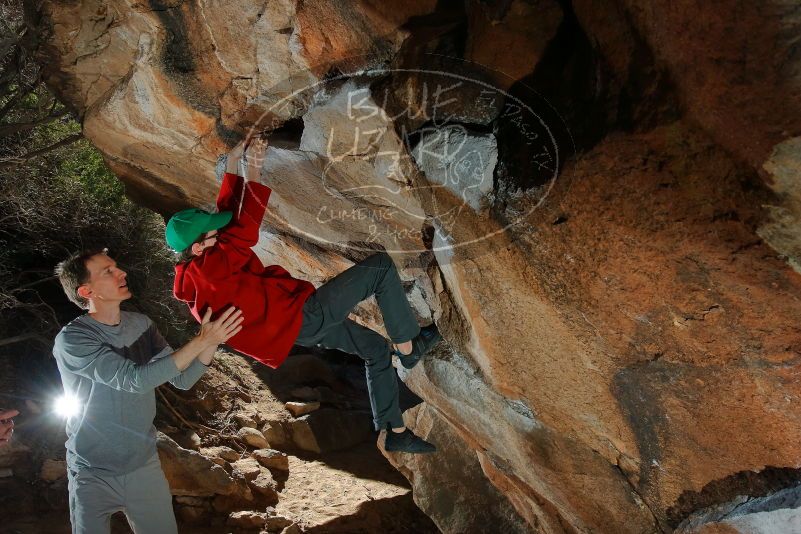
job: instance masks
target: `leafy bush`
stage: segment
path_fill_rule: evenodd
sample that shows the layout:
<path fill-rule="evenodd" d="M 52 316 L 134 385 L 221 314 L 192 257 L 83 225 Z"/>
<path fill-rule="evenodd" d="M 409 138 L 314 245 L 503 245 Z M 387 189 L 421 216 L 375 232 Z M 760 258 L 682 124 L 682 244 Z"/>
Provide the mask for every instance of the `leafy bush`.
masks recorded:
<path fill-rule="evenodd" d="M 158 215 L 136 206 L 126 198 L 123 186 L 107 169 L 100 154 L 81 136 L 81 126 L 41 81 L 40 69 L 25 46 L 27 30 L 23 21 L 22 3 L 18 0 L 0 3 L 0 351 L 11 346 L 15 353 L 27 350 L 47 350 L 60 325 L 82 312 L 66 300 L 53 273 L 53 267 L 70 253 L 86 248 L 108 247 L 112 256 L 129 272 L 130 284 L 135 296 L 129 305 L 150 315 L 173 343 L 179 343 L 188 327 L 186 310 L 171 298 L 173 256 L 163 241 L 163 222 Z"/>
<path fill-rule="evenodd" d="M 0 183 L 0 308 L 0 341 L 26 333 L 33 339 L 49 340 L 65 320 L 82 312 L 66 301 L 52 272 L 54 265 L 72 252 L 86 248 L 108 247 L 110 254 L 128 274 L 134 296 L 129 305 L 150 315 L 174 343 L 182 342 L 182 332 L 189 330 L 184 307 L 171 298 L 173 254 L 164 243 L 164 223 L 160 216 L 135 205 L 125 197 L 123 186 L 106 168 L 99 153 L 84 140 L 38 158 L 16 176 L 5 175 Z"/>

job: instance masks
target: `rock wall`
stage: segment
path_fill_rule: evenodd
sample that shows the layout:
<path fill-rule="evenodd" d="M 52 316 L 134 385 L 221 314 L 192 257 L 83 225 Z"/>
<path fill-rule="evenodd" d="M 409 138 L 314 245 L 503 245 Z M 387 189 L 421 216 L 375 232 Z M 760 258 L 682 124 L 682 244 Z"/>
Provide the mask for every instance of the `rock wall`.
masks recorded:
<path fill-rule="evenodd" d="M 434 318 L 447 338 L 439 352 L 402 377 L 426 402 L 429 431 L 462 442 L 465 470 L 464 503 L 501 493 L 491 509 L 501 518 L 511 508 L 535 532 L 667 532 L 678 526 L 709 532 L 757 522 L 760 511 L 737 523 L 704 511 L 750 496 L 762 498 L 798 485 L 801 423 L 796 409 L 801 342 L 798 139 L 801 134 L 801 70 L 797 39 L 801 8 L 788 0 L 748 3 L 731 0 L 666 2 L 517 0 L 452 4 L 433 2 L 248 2 L 95 0 L 30 4 L 27 15 L 48 83 L 82 118 L 85 132 L 137 199 L 162 213 L 213 201 L 219 158 L 253 128 L 271 140 L 262 180 L 274 189 L 259 255 L 319 282 L 379 247 L 395 255 L 420 319 Z M 458 531 L 462 508 L 444 497 L 442 484 L 424 482 L 444 460 L 437 457 L 395 460 L 414 482 L 417 503 L 446 531 Z M 382 328 L 375 305 L 359 308 L 361 321 Z M 792 521 L 793 508 L 787 504 L 780 521 Z"/>

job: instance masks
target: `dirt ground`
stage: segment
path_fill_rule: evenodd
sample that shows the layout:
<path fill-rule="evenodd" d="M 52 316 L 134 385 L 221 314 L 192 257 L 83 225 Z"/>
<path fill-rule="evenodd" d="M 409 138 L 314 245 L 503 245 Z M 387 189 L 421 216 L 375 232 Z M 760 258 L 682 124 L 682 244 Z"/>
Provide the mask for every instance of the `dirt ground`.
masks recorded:
<path fill-rule="evenodd" d="M 290 474 L 283 489 L 276 513 L 296 522 L 303 532 L 316 533 L 408 533 L 433 534 L 439 532 L 432 522 L 414 505 L 410 487 L 405 478 L 390 465 L 373 444 L 365 443 L 353 449 L 319 456 L 290 457 Z M 0 534 L 67 534 L 71 532 L 67 508 L 38 514 L 27 504 L 28 513 L 17 516 L 10 511 L 16 508 L 3 496 L 4 521 L 0 526 Z M 179 524 L 179 533 L 184 534 L 212 534 L 257 532 L 259 529 L 247 530 L 221 525 Z M 132 532 L 123 515 L 118 513 L 112 519 L 112 534 L 128 534 Z M 31 489 L 20 485 L 12 490 L 19 494 Z"/>

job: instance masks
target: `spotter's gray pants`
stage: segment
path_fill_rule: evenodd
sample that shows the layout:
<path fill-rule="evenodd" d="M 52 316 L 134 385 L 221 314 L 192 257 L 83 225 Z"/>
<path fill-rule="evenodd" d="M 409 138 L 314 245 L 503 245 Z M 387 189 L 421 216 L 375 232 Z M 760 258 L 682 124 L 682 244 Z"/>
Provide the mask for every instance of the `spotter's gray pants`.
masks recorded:
<path fill-rule="evenodd" d="M 374 294 L 381 310 L 388 335 L 393 343 L 404 343 L 418 335 L 420 328 L 409 305 L 396 268 L 390 256 L 382 252 L 371 256 L 341 273 L 320 287 L 307 300 L 303 309 L 303 323 L 296 344 L 303 346 L 316 345 L 357 355 L 365 360 L 367 383 L 376 430 L 385 429 L 387 422 L 394 428 L 404 426 L 399 406 L 397 376 L 392 363 L 390 342 L 380 334 L 349 319 L 348 315 L 357 304 Z"/>
<path fill-rule="evenodd" d="M 119 510 L 124 512 L 134 533 L 139 534 L 177 534 L 177 528 L 172 503 L 172 496 L 157 454 L 154 454 L 145 465 L 128 474 L 116 476 L 104 476 L 92 474 L 85 470 L 74 471 L 68 468 L 69 508 L 73 534 L 108 534 L 110 530 L 110 517 Z"/>

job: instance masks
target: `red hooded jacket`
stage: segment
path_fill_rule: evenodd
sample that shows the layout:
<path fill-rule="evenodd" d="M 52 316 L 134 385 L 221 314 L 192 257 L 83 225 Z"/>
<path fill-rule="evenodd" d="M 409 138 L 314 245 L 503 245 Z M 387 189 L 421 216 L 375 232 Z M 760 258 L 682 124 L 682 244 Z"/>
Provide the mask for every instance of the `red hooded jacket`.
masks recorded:
<path fill-rule="evenodd" d="M 293 278 L 286 270 L 277 265 L 265 267 L 251 249 L 258 241 L 260 227 L 271 191 L 270 187 L 254 182 L 245 182 L 242 177 L 226 172 L 217 201 L 218 211 L 229 211 L 233 213 L 232 221 L 218 232 L 217 242 L 200 255 L 175 266 L 174 296 L 188 303 L 191 313 L 199 322 L 207 307 L 211 307 L 215 317 L 231 305 L 242 310 L 244 320 L 241 331 L 227 341 L 227 345 L 275 369 L 285 360 L 299 333 L 302 322 L 302 308 L 308 296 L 316 290 L 310 282 Z"/>

